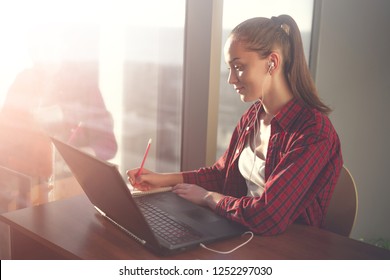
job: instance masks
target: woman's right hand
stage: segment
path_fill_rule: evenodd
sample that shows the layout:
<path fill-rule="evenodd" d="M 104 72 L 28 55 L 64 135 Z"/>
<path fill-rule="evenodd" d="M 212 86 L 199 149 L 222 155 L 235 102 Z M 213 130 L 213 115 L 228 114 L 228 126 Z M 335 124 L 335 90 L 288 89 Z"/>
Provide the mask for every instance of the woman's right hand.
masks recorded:
<path fill-rule="evenodd" d="M 141 174 L 137 175 L 139 168 L 129 170 L 126 172 L 128 176 L 128 180 L 132 186 L 141 191 L 147 191 L 151 189 L 165 186 L 163 181 L 163 177 L 164 175 L 159 173 L 153 172 L 144 168 L 142 169 Z"/>

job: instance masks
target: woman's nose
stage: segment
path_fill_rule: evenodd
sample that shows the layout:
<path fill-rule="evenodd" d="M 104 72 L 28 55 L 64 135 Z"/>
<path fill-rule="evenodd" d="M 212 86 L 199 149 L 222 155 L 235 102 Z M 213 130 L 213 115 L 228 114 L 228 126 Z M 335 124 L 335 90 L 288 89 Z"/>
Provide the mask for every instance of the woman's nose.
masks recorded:
<path fill-rule="evenodd" d="M 236 72 L 232 69 L 230 69 L 229 72 L 228 81 L 226 81 L 230 84 L 234 84 L 238 82 L 238 80 Z"/>

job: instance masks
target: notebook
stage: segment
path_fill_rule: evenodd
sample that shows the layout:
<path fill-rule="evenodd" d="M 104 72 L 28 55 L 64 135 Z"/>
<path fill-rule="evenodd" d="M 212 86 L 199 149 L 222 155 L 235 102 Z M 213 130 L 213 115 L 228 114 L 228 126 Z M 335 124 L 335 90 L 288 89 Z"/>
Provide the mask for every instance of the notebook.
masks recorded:
<path fill-rule="evenodd" d="M 92 204 L 100 214 L 147 248 L 160 255 L 175 253 L 218 240 L 240 235 L 245 232 L 245 228 L 216 214 L 210 210 L 192 203 L 167 190 L 143 195 L 133 196 L 116 165 L 99 159 L 56 139 L 52 138 L 54 145 L 69 167 Z"/>

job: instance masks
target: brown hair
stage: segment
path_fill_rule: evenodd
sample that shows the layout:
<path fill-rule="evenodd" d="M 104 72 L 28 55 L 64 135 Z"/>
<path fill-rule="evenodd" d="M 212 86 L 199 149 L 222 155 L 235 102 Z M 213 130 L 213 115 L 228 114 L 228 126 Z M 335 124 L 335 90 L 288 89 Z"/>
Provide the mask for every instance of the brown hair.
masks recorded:
<path fill-rule="evenodd" d="M 305 59 L 302 41 L 300 31 L 296 23 L 293 18 L 287 15 L 281 15 L 270 19 L 260 17 L 249 19 L 241 23 L 232 30 L 231 34 L 234 40 L 245 41 L 249 50 L 257 52 L 261 58 L 265 58 L 271 54 L 276 47 L 281 48 L 284 64 L 284 73 L 294 97 L 301 101 L 307 106 L 316 109 L 325 114 L 329 114 L 332 110 L 320 100 L 315 86 Z"/>

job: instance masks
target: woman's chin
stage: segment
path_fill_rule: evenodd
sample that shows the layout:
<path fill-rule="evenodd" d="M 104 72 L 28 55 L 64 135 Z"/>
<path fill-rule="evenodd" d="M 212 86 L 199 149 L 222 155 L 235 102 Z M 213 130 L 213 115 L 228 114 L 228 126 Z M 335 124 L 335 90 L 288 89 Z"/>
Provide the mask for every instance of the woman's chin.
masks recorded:
<path fill-rule="evenodd" d="M 258 100 L 258 98 L 248 96 L 244 95 L 240 95 L 241 101 L 246 103 L 253 102 Z"/>

